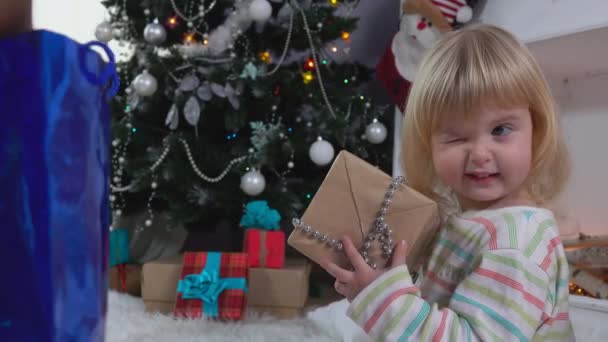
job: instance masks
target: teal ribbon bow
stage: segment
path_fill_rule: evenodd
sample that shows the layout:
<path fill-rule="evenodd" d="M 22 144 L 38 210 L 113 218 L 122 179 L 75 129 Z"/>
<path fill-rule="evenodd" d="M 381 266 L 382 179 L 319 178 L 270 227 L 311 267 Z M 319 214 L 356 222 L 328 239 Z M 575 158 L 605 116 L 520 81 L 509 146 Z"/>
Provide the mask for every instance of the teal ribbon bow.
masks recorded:
<path fill-rule="evenodd" d="M 230 289 L 240 289 L 247 292 L 246 278 L 220 278 L 219 273 L 221 258 L 221 253 L 217 252 L 208 252 L 205 266 L 200 274 L 191 274 L 184 277 L 178 284 L 177 292 L 181 293 L 183 299 L 200 299 L 204 302 L 203 309 L 203 315 L 209 317 L 217 317 L 219 313 L 218 299 L 220 294 L 225 290 Z"/>
<path fill-rule="evenodd" d="M 240 226 L 247 228 L 263 229 L 271 231 L 274 230 L 278 230 L 281 217 L 278 211 L 269 207 L 267 201 L 261 200 L 249 202 L 245 207 L 245 212 L 240 221 Z"/>

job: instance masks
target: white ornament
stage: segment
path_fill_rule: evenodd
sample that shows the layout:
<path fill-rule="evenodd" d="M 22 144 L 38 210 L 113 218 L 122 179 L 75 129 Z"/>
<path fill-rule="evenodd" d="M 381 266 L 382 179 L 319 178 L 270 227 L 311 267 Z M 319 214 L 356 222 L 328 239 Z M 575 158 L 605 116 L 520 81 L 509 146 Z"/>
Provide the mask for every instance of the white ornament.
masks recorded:
<path fill-rule="evenodd" d="M 456 17 L 456 21 L 460 23 L 465 23 L 469 22 L 472 18 L 473 16 L 473 12 L 470 6 L 462 6 L 458 11 Z"/>
<path fill-rule="evenodd" d="M 141 96 L 149 96 L 153 95 L 156 91 L 158 85 L 155 77 L 150 74 L 145 70 L 142 74 L 138 75 L 133 82 L 133 86 L 137 94 Z"/>
<path fill-rule="evenodd" d="M 317 141 L 310 146 L 309 152 L 309 156 L 312 161 L 319 166 L 323 166 L 329 164 L 333 160 L 335 151 L 332 145 L 328 142 L 324 140 L 320 137 L 318 137 Z"/>
<path fill-rule="evenodd" d="M 148 220 L 145 221 L 145 225 L 148 227 L 150 227 L 152 225 L 152 221 L 148 219 Z"/>
<path fill-rule="evenodd" d="M 373 122 L 366 127 L 365 135 L 368 141 L 373 144 L 378 144 L 383 143 L 387 136 L 387 129 L 385 125 L 380 122 L 376 119 L 374 119 Z"/>
<path fill-rule="evenodd" d="M 249 12 L 251 19 L 259 23 L 265 23 L 270 17 L 272 13 L 272 8 L 270 4 L 267 0 L 253 0 L 249 7 Z"/>
<path fill-rule="evenodd" d="M 167 33 L 163 25 L 156 23 L 150 23 L 145 26 L 144 33 L 144 38 L 148 43 L 156 45 L 162 44 L 166 39 Z"/>
<path fill-rule="evenodd" d="M 242 176 L 240 186 L 243 191 L 248 195 L 252 196 L 256 196 L 260 194 L 264 191 L 266 183 L 263 174 L 257 170 L 253 169 Z"/>
<path fill-rule="evenodd" d="M 97 26 L 95 30 L 95 37 L 99 40 L 105 43 L 106 43 L 113 39 L 113 30 L 111 24 L 108 22 L 104 21 L 98 25 Z"/>

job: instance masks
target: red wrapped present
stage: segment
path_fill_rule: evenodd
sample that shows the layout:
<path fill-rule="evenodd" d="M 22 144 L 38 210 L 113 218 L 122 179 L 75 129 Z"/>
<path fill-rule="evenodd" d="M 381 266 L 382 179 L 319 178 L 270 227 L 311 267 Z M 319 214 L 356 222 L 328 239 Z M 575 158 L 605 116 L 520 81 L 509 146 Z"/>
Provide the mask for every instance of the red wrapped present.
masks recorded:
<path fill-rule="evenodd" d="M 283 268 L 285 256 L 285 236 L 283 231 L 279 230 L 275 230 L 255 229 L 251 228 L 246 230 L 244 240 L 244 250 L 248 255 L 250 267 L 279 268 Z"/>
<path fill-rule="evenodd" d="M 173 316 L 185 318 L 215 318 L 225 320 L 240 320 L 245 312 L 248 275 L 248 258 L 246 253 L 195 252 L 188 252 L 184 254 L 181 274 L 177 289 L 177 296 Z"/>

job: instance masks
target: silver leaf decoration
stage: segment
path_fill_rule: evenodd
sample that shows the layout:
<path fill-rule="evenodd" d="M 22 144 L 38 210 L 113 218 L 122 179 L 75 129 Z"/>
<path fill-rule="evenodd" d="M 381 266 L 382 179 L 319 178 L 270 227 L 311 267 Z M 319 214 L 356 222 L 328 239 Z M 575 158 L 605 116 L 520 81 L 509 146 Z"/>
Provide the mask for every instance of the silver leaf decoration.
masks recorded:
<path fill-rule="evenodd" d="M 238 98 L 236 90 L 229 84 L 227 84 L 225 88 L 225 92 L 228 99 L 230 103 L 235 110 L 238 110 L 240 106 L 240 102 Z"/>
<path fill-rule="evenodd" d="M 230 94 L 232 95 L 228 95 L 228 99 L 230 103 L 235 110 L 238 110 L 240 107 L 240 102 L 239 97 L 234 94 Z"/>
<path fill-rule="evenodd" d="M 180 83 L 180 84 L 179 88 L 183 91 L 192 91 L 198 87 L 200 83 L 200 81 L 196 75 L 190 75 L 185 76 Z"/>
<path fill-rule="evenodd" d="M 288 3 L 285 3 L 282 7 L 277 14 L 277 19 L 280 21 L 288 21 L 290 16 L 293 12 L 292 6 Z"/>
<path fill-rule="evenodd" d="M 131 110 L 135 109 L 138 105 L 140 101 L 140 96 L 135 93 L 135 91 L 132 92 L 132 93 L 128 95 L 127 102 L 127 103 L 131 109 Z"/>
<path fill-rule="evenodd" d="M 230 95 L 235 93 L 235 89 L 229 84 L 226 84 L 225 88 L 224 88 L 226 96 L 230 96 Z"/>
<path fill-rule="evenodd" d="M 246 85 L 242 81 L 237 83 L 236 92 L 237 95 L 242 95 L 244 90 L 244 86 Z"/>
<path fill-rule="evenodd" d="M 197 125 L 200 117 L 201 109 L 199 104 L 198 101 L 195 96 L 191 96 L 187 101 L 184 107 L 184 115 L 186 120 L 190 125 L 195 126 Z"/>
<path fill-rule="evenodd" d="M 211 85 L 211 89 L 214 94 L 219 97 L 224 98 L 226 97 L 225 89 L 224 86 L 221 85 L 216 83 L 212 83 Z"/>
<path fill-rule="evenodd" d="M 178 127 L 179 121 L 179 116 L 177 107 L 174 103 L 170 109 L 168 113 L 165 121 L 165 125 L 169 126 L 170 130 L 174 130 Z"/>
<path fill-rule="evenodd" d="M 204 101 L 209 101 L 212 99 L 212 95 L 210 86 L 208 82 L 204 82 L 197 90 L 197 94 L 200 99 Z"/>
<path fill-rule="evenodd" d="M 265 95 L 265 91 L 261 88 L 253 86 L 251 90 L 254 97 L 259 98 Z"/>
<path fill-rule="evenodd" d="M 198 67 L 197 70 L 203 75 L 207 75 L 211 74 L 212 70 L 211 68 L 207 67 Z"/>

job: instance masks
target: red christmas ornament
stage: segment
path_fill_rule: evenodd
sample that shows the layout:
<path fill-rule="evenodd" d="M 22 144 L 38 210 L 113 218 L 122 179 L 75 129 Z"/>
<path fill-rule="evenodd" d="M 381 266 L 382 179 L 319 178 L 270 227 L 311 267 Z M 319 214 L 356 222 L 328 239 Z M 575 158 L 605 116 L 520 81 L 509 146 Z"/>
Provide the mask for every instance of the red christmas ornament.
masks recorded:
<path fill-rule="evenodd" d="M 279 96 L 280 94 L 280 86 L 281 85 L 277 84 L 274 86 L 273 95 L 275 96 Z"/>

